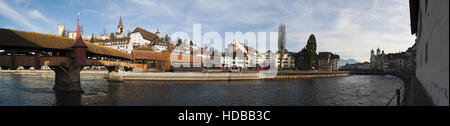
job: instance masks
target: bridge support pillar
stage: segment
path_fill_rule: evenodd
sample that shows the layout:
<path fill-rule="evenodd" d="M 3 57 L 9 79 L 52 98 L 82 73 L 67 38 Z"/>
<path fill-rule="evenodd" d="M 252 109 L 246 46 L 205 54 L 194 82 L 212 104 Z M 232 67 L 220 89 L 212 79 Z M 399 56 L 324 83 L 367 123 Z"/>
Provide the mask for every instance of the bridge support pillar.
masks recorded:
<path fill-rule="evenodd" d="M 74 92 L 84 92 L 81 87 L 80 74 L 81 71 L 83 67 L 80 67 L 72 66 L 68 68 L 66 68 L 62 66 L 52 66 L 51 68 L 55 73 L 55 82 L 54 89 L 59 91 Z"/>

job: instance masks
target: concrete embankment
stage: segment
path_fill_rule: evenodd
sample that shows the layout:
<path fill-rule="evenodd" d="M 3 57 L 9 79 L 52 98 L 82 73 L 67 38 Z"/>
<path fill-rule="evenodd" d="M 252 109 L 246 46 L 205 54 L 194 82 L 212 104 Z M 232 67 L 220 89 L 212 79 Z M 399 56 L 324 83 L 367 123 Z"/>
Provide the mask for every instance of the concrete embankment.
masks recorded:
<path fill-rule="evenodd" d="M 402 98 L 402 105 L 405 106 L 433 106 L 433 103 L 431 97 L 426 93 L 425 89 L 422 85 L 420 81 L 416 78 L 414 74 L 396 73 L 392 75 L 394 75 L 398 77 L 404 81 L 404 88 L 405 86 L 404 92 Z"/>
<path fill-rule="evenodd" d="M 111 81 L 137 80 L 157 80 L 161 81 L 166 80 L 191 81 L 205 81 L 212 80 L 210 81 L 219 80 L 226 80 L 224 81 L 233 80 L 247 80 L 270 79 L 291 79 L 308 78 L 331 77 L 336 77 L 347 76 L 351 73 L 347 71 L 289 71 L 267 72 L 118 72 L 111 72 L 109 75 L 107 70 L 83 70 L 80 74 L 101 74 L 106 76 Z M 54 74 L 53 70 L 0 70 L 0 73 L 25 74 Z"/>
<path fill-rule="evenodd" d="M 192 72 L 143 72 L 139 73 L 135 72 L 123 73 L 112 72 L 109 76 L 109 80 L 112 81 L 138 80 L 168 80 L 189 81 L 197 81 L 220 80 L 224 80 L 228 81 L 235 80 L 248 80 L 271 79 L 291 79 L 306 78 L 329 77 L 335 77 L 346 76 L 350 75 L 350 72 L 342 71 L 324 72 L 310 71 L 312 72 L 300 71 L 284 71 L 282 72 L 277 72 L 273 73 L 265 72 L 238 72 L 228 73 L 222 72 L 214 73 Z"/>
<path fill-rule="evenodd" d="M 404 106 L 432 106 L 433 104 L 431 98 L 427 93 L 421 83 L 416 77 L 417 76 L 411 73 L 397 72 L 393 72 L 373 71 L 351 71 L 351 74 L 362 75 L 392 75 L 397 77 L 403 80 L 404 84 L 404 86 L 400 89 L 402 93 L 401 98 L 401 105 Z"/>
<path fill-rule="evenodd" d="M 22 74 L 54 74 L 54 71 L 52 70 L 0 70 L 0 73 L 5 73 Z M 107 70 L 84 70 L 79 73 L 84 74 L 106 74 L 104 75 L 108 74 L 108 71 Z"/>

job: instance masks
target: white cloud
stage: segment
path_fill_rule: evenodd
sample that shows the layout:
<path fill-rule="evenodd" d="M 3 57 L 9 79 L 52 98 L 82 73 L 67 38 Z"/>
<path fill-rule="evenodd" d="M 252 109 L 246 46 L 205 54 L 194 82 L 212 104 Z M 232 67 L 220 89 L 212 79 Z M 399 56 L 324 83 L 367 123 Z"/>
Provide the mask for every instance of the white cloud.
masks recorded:
<path fill-rule="evenodd" d="M 281 18 L 277 20 L 287 25 L 287 44 L 288 50 L 294 51 L 298 51 L 305 46 L 308 36 L 313 33 L 317 37 L 318 51 L 329 51 L 337 53 L 343 58 L 353 58 L 362 61 L 368 61 L 370 54 L 370 49 L 379 47 L 388 53 L 395 52 L 404 51 L 413 44 L 414 36 L 410 35 L 409 30 L 409 16 L 408 3 L 399 1 L 381 1 L 342 1 L 342 5 L 328 1 L 318 1 L 312 4 L 307 1 L 303 1 L 298 3 L 292 3 L 296 8 L 289 7 L 295 14 L 287 18 Z M 271 27 L 276 30 L 276 26 Z"/>
<path fill-rule="evenodd" d="M 151 0 L 130 0 L 131 2 L 142 5 L 147 6 L 152 6 L 156 4 Z"/>
<path fill-rule="evenodd" d="M 374 11 L 355 10 L 346 8 L 338 12 L 339 17 L 335 20 L 334 27 L 328 30 L 318 32 L 319 37 L 318 48 L 324 51 L 330 50 L 342 54 L 344 58 L 354 58 L 360 61 L 369 61 L 370 49 L 377 48 L 379 47 L 389 53 L 404 51 L 410 46 L 412 46 L 414 37 L 409 34 L 409 18 L 406 5 L 402 5 L 397 3 L 390 7 L 385 7 L 388 5 L 378 6 L 374 6 Z"/>
<path fill-rule="evenodd" d="M 20 13 L 16 11 L 12 8 L 10 7 L 2 1 L 0 0 L 0 14 L 5 16 L 13 20 L 19 24 L 27 27 L 34 31 L 44 31 L 43 29 L 35 25 Z"/>
<path fill-rule="evenodd" d="M 39 11 L 37 10 L 33 10 L 29 11 L 29 13 L 30 17 L 39 19 L 44 21 L 50 25 L 56 25 L 56 23 L 45 16 Z"/>

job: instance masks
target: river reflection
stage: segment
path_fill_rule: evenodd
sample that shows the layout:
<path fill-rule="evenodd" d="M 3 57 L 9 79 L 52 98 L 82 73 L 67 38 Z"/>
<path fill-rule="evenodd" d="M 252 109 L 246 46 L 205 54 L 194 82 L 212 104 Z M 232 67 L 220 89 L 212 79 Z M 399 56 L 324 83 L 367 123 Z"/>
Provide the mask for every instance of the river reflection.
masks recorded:
<path fill-rule="evenodd" d="M 54 74 L 22 74 L 0 73 L 0 105 L 39 106 L 65 105 L 74 106 L 78 105 L 89 106 L 133 106 L 137 105 L 150 106 L 187 106 L 194 106 L 203 105 L 207 106 L 224 105 L 253 105 L 270 106 L 274 105 L 289 106 L 309 106 L 313 105 L 350 106 L 381 106 L 385 105 L 396 89 L 400 88 L 403 83 L 401 80 L 393 76 L 370 76 L 356 75 L 345 77 L 289 80 L 265 80 L 243 81 L 140 81 L 108 82 L 105 78 L 105 74 L 82 74 L 82 87 L 86 93 L 80 94 L 75 94 L 60 92 L 56 92 L 52 89 L 54 84 Z"/>
<path fill-rule="evenodd" d="M 78 92 L 70 92 L 60 91 L 54 90 L 55 98 L 57 107 L 58 106 L 79 106 L 81 105 L 81 101 L 82 93 Z"/>

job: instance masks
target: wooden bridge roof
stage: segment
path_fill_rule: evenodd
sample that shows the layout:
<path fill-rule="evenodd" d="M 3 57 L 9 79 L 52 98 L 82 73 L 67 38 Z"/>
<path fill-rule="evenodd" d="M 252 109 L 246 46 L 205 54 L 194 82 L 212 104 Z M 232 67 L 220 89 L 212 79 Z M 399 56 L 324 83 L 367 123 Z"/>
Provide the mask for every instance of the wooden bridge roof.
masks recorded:
<path fill-rule="evenodd" d="M 173 61 L 170 59 L 177 58 L 182 55 L 168 52 L 158 52 L 142 50 L 133 50 L 133 52 L 132 53 L 135 59 L 151 60 L 168 61 Z M 184 55 L 181 56 L 186 57 L 190 57 L 188 58 L 183 58 L 177 59 L 177 62 L 194 63 L 198 63 L 200 62 L 202 57 L 198 56 Z"/>
<path fill-rule="evenodd" d="M 0 28 L 0 46 L 14 47 L 35 48 L 51 49 L 62 50 L 72 50 L 71 45 L 75 39 L 71 39 L 71 38 L 47 34 L 32 32 L 21 31 L 8 29 L 4 29 Z M 98 54 L 102 55 L 134 60 L 134 57 L 131 55 L 122 51 L 86 42 L 84 43 L 88 46 L 87 51 L 89 53 Z"/>

